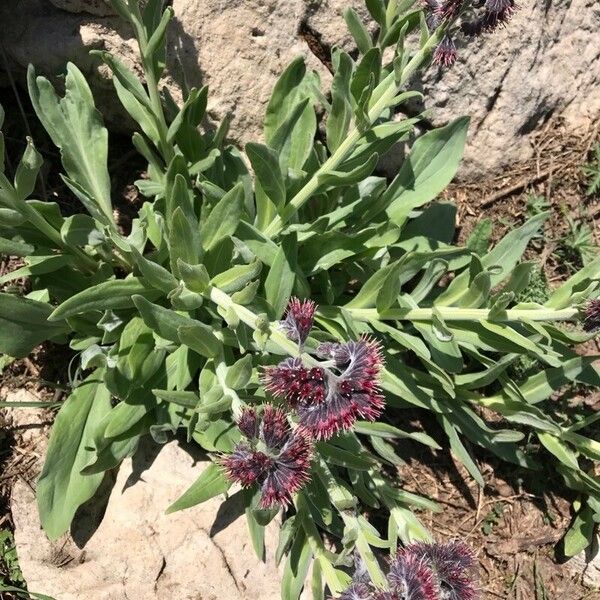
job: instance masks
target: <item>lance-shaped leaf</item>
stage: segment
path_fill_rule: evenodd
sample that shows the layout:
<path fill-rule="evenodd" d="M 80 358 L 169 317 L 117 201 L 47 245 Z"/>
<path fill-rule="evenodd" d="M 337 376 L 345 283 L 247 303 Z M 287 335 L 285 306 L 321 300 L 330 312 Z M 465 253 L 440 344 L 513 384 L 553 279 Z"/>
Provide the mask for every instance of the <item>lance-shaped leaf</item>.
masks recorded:
<path fill-rule="evenodd" d="M 263 191 L 276 207 L 282 208 L 285 203 L 286 197 L 286 192 L 284 179 L 280 169 L 278 157 L 275 151 L 267 146 L 255 143 L 248 143 L 245 148 L 246 153 L 254 171 L 257 182 Z"/>
<path fill-rule="evenodd" d="M 159 290 L 147 287 L 141 280 L 136 277 L 131 276 L 123 280 L 110 280 L 88 288 L 68 299 L 56 308 L 48 318 L 51 321 L 55 321 L 91 311 L 118 310 L 116 309 L 130 308 L 134 306 L 133 295 L 139 295 L 151 300 L 159 297 L 163 294 Z"/>
<path fill-rule="evenodd" d="M 80 191 L 91 200 L 92 204 L 86 206 L 95 218 L 105 223 L 113 223 L 109 173 L 107 166 L 108 134 L 101 117 L 96 109 L 91 91 L 83 75 L 75 65 L 68 63 L 65 84 L 65 97 L 59 98 L 51 83 L 44 77 L 36 77 L 34 69 L 30 67 L 28 74 L 28 87 L 33 106 L 37 115 L 56 146 L 60 149 L 63 165 L 70 181 L 76 189 Z"/>
<path fill-rule="evenodd" d="M 218 495 L 226 493 L 232 482 L 228 480 L 222 468 L 216 464 L 211 462 L 204 470 L 191 487 L 174 503 L 166 510 L 168 514 L 191 507 L 206 501 Z"/>
<path fill-rule="evenodd" d="M 53 307 L 45 303 L 0 292 L 0 353 L 19 358 L 27 355 L 40 343 L 52 337 L 68 332 L 70 329 L 67 325 L 47 322 Z"/>
<path fill-rule="evenodd" d="M 208 251 L 215 247 L 222 240 L 229 237 L 234 234 L 239 224 L 243 206 L 244 192 L 242 183 L 240 183 L 226 193 L 212 209 L 208 217 L 202 226 L 201 231 L 201 242 L 204 249 Z"/>
<path fill-rule="evenodd" d="M 456 120 L 445 127 L 428 132 L 416 141 L 409 155 L 404 162 L 398 174 L 385 192 L 384 197 L 388 215 L 394 223 L 401 225 L 413 209 L 432 200 L 450 183 L 457 171 L 463 152 L 469 121 L 465 116 Z"/>
<path fill-rule="evenodd" d="M 81 472 L 94 458 L 93 446 L 95 429 L 111 408 L 110 394 L 102 382 L 101 373 L 96 372 L 83 381 L 71 394 L 65 402 L 56 416 L 50 437 L 45 463 L 37 485 L 37 499 L 41 522 L 47 536 L 54 540 L 67 531 L 78 508 L 93 496 L 103 479 L 103 473 L 82 476 Z"/>

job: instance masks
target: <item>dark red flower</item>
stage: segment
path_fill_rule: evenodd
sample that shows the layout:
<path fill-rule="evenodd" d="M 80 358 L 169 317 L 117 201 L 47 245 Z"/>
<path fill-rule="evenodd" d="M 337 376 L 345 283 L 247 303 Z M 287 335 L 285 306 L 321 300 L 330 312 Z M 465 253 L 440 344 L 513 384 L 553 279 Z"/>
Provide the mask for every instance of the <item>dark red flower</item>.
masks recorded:
<path fill-rule="evenodd" d="M 455 19 L 459 15 L 463 0 L 441 0 L 438 4 L 436 11 L 440 18 L 444 20 L 451 20 Z"/>
<path fill-rule="evenodd" d="M 241 431 L 248 440 L 239 443 L 231 454 L 220 459 L 229 478 L 245 487 L 258 485 L 261 491 L 260 508 L 269 508 L 275 505 L 288 505 L 292 496 L 308 482 L 312 447 L 308 438 L 299 430 L 293 431 L 283 410 L 266 405 L 261 419 L 252 408 L 243 411 L 238 423 Z"/>
<path fill-rule="evenodd" d="M 456 61 L 457 55 L 457 48 L 453 39 L 447 35 L 446 35 L 438 45 L 435 50 L 433 59 L 435 64 L 445 67 L 449 67 Z"/>
<path fill-rule="evenodd" d="M 432 569 L 425 560 L 410 552 L 400 551 L 392 561 L 388 577 L 388 581 L 391 589 L 395 591 L 400 598 L 409 598 L 412 600 L 438 600 L 438 587 Z"/>
<path fill-rule="evenodd" d="M 284 320 L 280 322 L 281 327 L 285 332 L 288 338 L 302 346 L 305 342 L 312 328 L 314 320 L 314 315 L 317 305 L 311 300 L 300 300 L 294 297 L 290 299 L 286 312 Z"/>
<path fill-rule="evenodd" d="M 344 344 L 332 343 L 322 344 L 317 351 L 320 357 L 329 359 L 326 367 L 305 368 L 300 358 L 287 359 L 275 367 L 267 368 L 263 378 L 265 389 L 277 397 L 284 399 L 297 411 L 301 428 L 314 438 L 322 440 L 330 438 L 337 433 L 351 428 L 358 418 L 373 420 L 379 416 L 384 406 L 384 398 L 379 392 L 379 373 L 383 362 L 379 346 L 375 341 L 363 337 L 360 341 L 352 341 Z"/>
<path fill-rule="evenodd" d="M 432 570 L 438 582 L 441 597 L 450 600 L 475 600 L 479 599 L 479 593 L 470 573 L 476 562 L 471 548 L 461 541 L 453 541 L 445 544 L 431 543 L 421 543 L 411 544 L 399 553 L 400 556 L 413 556 L 415 560 L 422 561 Z"/>
<path fill-rule="evenodd" d="M 600 299 L 593 299 L 588 302 L 585 308 L 583 328 L 586 332 L 594 332 L 600 329 Z"/>
<path fill-rule="evenodd" d="M 339 596 L 339 600 L 372 600 L 372 590 L 368 584 L 361 582 L 354 583 L 348 588 Z"/>

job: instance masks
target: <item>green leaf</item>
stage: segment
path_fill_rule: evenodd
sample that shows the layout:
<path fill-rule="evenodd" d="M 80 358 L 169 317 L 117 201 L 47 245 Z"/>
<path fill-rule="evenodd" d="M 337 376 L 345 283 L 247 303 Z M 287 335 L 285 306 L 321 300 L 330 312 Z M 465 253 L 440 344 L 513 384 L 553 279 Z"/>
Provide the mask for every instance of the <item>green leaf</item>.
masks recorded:
<path fill-rule="evenodd" d="M 0 293 L 0 352 L 16 358 L 27 356 L 35 346 L 48 339 L 70 331 L 70 327 L 65 324 L 59 324 L 47 322 L 53 307 L 45 303 L 8 294 Z"/>
<path fill-rule="evenodd" d="M 485 218 L 478 222 L 473 229 L 466 241 L 466 247 L 470 249 L 479 256 L 483 256 L 487 252 L 493 228 L 493 223 L 491 219 Z"/>
<path fill-rule="evenodd" d="M 50 437 L 44 466 L 37 485 L 37 500 L 42 526 L 50 539 L 56 539 L 67 531 L 78 508 L 93 496 L 103 479 L 103 474 L 81 476 L 81 471 L 93 458 L 93 433 L 98 424 L 111 409 L 110 394 L 101 381 L 101 373 L 96 372 L 83 381 L 69 396 L 56 416 Z"/>
<path fill-rule="evenodd" d="M 303 58 L 299 57 L 292 62 L 281 75 L 275 86 L 266 110 L 264 129 L 266 143 L 278 153 L 282 172 L 287 174 L 287 169 L 301 169 L 312 152 L 317 125 L 316 117 L 312 104 L 314 93 L 313 87 L 318 86 L 318 79 L 314 73 L 307 74 Z M 298 107 L 307 100 L 309 101 L 300 113 Z"/>
<path fill-rule="evenodd" d="M 580 357 L 578 356 L 565 361 L 561 367 L 553 368 L 544 370 L 530 377 L 523 383 L 519 387 L 520 393 L 526 398 L 529 403 L 534 404 L 538 403 L 550 397 L 553 393 L 572 381 L 580 381 L 587 384 L 586 375 L 594 375 L 593 363 L 598 360 L 598 356 L 592 356 Z M 600 382 L 596 372 L 595 378 L 590 379 L 589 384 L 598 386 Z"/>
<path fill-rule="evenodd" d="M 332 84 L 332 108 L 326 123 L 326 136 L 328 149 L 333 153 L 347 136 L 352 117 L 352 109 L 350 87 L 350 81 L 352 72 L 353 62 L 349 55 L 344 52 L 339 52 L 337 69 Z"/>
<path fill-rule="evenodd" d="M 15 176 L 15 189 L 18 196 L 21 200 L 25 200 L 33 193 L 39 171 L 43 163 L 43 159 L 34 146 L 31 138 L 27 138 L 27 145 L 21 160 L 17 168 Z"/>
<path fill-rule="evenodd" d="M 177 265 L 180 276 L 187 288 L 191 291 L 199 294 L 203 294 L 209 286 L 210 281 L 210 277 L 204 264 L 190 265 L 180 260 L 179 259 Z"/>
<path fill-rule="evenodd" d="M 356 12 L 353 8 L 347 8 L 344 12 L 344 18 L 349 30 L 355 41 L 358 49 L 361 54 L 365 54 L 372 48 L 373 44 L 371 37 L 366 27 Z"/>
<path fill-rule="evenodd" d="M 220 201 L 214 206 L 201 229 L 201 240 L 203 248 L 208 251 L 215 247 L 222 240 L 229 237 L 234 234 L 239 223 L 243 207 L 244 191 L 242 182 L 238 184 L 222 197 Z"/>
<path fill-rule="evenodd" d="M 508 277 L 519 261 L 532 238 L 536 235 L 543 223 L 548 217 L 548 213 L 540 213 L 527 221 L 521 226 L 512 230 L 489 252 L 481 260 L 482 267 L 489 270 L 491 287 L 495 287 Z M 467 270 L 456 277 L 441 295 L 436 299 L 436 304 L 449 306 L 458 301 L 465 292 L 470 282 L 470 274 Z"/>
<path fill-rule="evenodd" d="M 134 307 L 133 296 L 138 295 L 151 300 L 161 296 L 160 290 L 149 288 L 138 278 L 131 276 L 123 280 L 109 280 L 86 289 L 68 299 L 57 307 L 48 318 L 51 322 L 68 318 L 75 315 L 92 311 L 114 310 Z"/>
<path fill-rule="evenodd" d="M 568 467 L 577 471 L 579 470 L 579 465 L 575 454 L 566 444 L 556 437 L 548 433 L 538 432 L 537 434 L 538 438 L 544 447 L 564 464 Z"/>
<path fill-rule="evenodd" d="M 143 256 L 132 246 L 131 252 L 137 270 L 151 286 L 158 289 L 167 294 L 178 286 L 177 279 L 166 269 L 161 265 L 148 259 Z"/>
<path fill-rule="evenodd" d="M 221 342 L 214 334 L 212 328 L 198 321 L 193 321 L 193 324 L 186 325 L 178 327 L 178 337 L 181 342 L 199 354 L 208 358 L 212 358 L 217 356 L 222 346 Z"/>
<path fill-rule="evenodd" d="M 374 461 L 338 447 L 330 443 L 319 442 L 316 446 L 319 455 L 325 459 L 328 465 L 334 465 L 357 470 L 369 470 L 375 466 Z"/>
<path fill-rule="evenodd" d="M 314 137 L 316 133 L 317 123 L 314 109 L 310 98 L 306 97 L 294 107 L 288 116 L 278 128 L 270 141 L 270 145 L 278 156 L 281 172 L 285 174 L 290 169 L 297 171 L 301 170 L 309 157 L 313 147 Z"/>
<path fill-rule="evenodd" d="M 297 530 L 296 522 L 296 516 L 292 515 L 283 522 L 279 532 L 279 540 L 275 555 L 276 566 L 279 566 L 282 558 L 289 550 L 291 546 Z"/>
<path fill-rule="evenodd" d="M 278 319 L 282 316 L 291 295 L 293 289 L 295 278 L 296 254 L 296 243 L 292 236 L 287 236 L 278 250 L 273 263 L 265 281 L 265 298 L 273 309 L 272 319 Z"/>
<path fill-rule="evenodd" d="M 166 510 L 168 514 L 200 504 L 220 494 L 225 494 L 231 485 L 231 482 L 226 476 L 222 468 L 215 463 L 211 463 L 206 467 L 198 478 L 186 492 Z"/>
<path fill-rule="evenodd" d="M 51 84 L 45 77 L 36 77 L 34 69 L 30 67 L 28 71 L 28 87 L 33 106 L 38 117 L 54 143 L 60 149 L 63 165 L 70 180 L 92 200 L 95 207 L 92 216 L 105 223 L 113 223 L 110 182 L 107 166 L 108 136 L 100 115 L 96 109 L 91 91 L 83 75 L 74 64 L 68 63 L 65 84 L 65 96 L 60 100 Z"/>
<path fill-rule="evenodd" d="M 169 236 L 169 243 L 171 266 L 174 275 L 178 277 L 178 259 L 188 264 L 195 264 L 198 262 L 200 245 L 197 223 L 184 213 L 181 207 L 177 207 L 172 215 L 171 228 Z"/>
<path fill-rule="evenodd" d="M 467 117 L 462 117 L 442 128 L 436 129 L 425 134 L 417 140 L 395 179 L 390 184 L 382 199 L 391 220 L 398 225 L 402 225 L 412 210 L 434 199 L 452 180 L 458 168 L 463 152 L 469 121 Z"/>
<path fill-rule="evenodd" d="M 386 423 L 378 422 L 374 422 L 358 421 L 352 429 L 357 433 L 388 439 L 412 439 L 435 449 L 440 449 L 439 444 L 432 438 L 428 435 L 422 432 L 406 432 Z"/>
<path fill-rule="evenodd" d="M 258 183 L 266 195 L 278 209 L 281 209 L 285 203 L 286 197 L 286 192 L 284 179 L 280 169 L 278 156 L 274 150 L 265 145 L 254 143 L 248 143 L 245 147 L 246 153 L 254 171 Z"/>
<path fill-rule="evenodd" d="M 290 550 L 289 556 L 284 568 L 281 586 L 281 592 L 282 600 L 299 600 L 308 572 L 312 558 L 312 551 L 304 529 L 298 529 Z"/>
<path fill-rule="evenodd" d="M 227 293 L 232 293 L 241 290 L 260 275 L 262 268 L 262 264 L 258 259 L 247 265 L 236 265 L 216 275 L 210 282 L 211 285 L 218 288 Z"/>
<path fill-rule="evenodd" d="M 564 540 L 564 554 L 569 557 L 575 556 L 587 548 L 592 543 L 594 526 L 593 512 L 589 505 L 585 505 L 576 516 L 571 526 L 565 535 Z"/>
<path fill-rule="evenodd" d="M 443 415 L 437 415 L 449 439 L 452 451 L 462 463 L 478 484 L 483 488 L 485 483 L 479 469 L 474 461 L 471 457 L 457 433 L 455 428 L 449 418 Z"/>
<path fill-rule="evenodd" d="M 228 368 L 224 383 L 229 387 L 235 390 L 243 389 L 249 382 L 252 374 L 253 367 L 251 354 L 247 354 L 237 361 L 231 366 Z"/>
<path fill-rule="evenodd" d="M 32 245 L 19 241 L 0 237 L 0 255 L 21 257 L 28 256 L 34 253 L 35 249 Z"/>
<path fill-rule="evenodd" d="M 376 86 L 379 82 L 381 67 L 381 50 L 376 47 L 368 50 L 359 63 L 352 78 L 351 87 L 351 92 L 357 103 L 363 91 L 368 85 L 372 74 Z"/>
<path fill-rule="evenodd" d="M 557 309 L 565 308 L 570 305 L 571 296 L 576 292 L 586 289 L 590 282 L 600 280 L 600 256 L 599 256 L 571 277 L 556 290 L 552 294 L 545 304 L 546 307 Z"/>

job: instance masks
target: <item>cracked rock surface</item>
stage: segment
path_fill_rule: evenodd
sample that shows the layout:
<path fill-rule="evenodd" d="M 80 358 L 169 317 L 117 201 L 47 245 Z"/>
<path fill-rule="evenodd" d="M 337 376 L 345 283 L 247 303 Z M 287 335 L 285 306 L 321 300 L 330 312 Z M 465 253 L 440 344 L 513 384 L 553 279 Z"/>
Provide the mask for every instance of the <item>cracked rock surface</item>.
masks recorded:
<path fill-rule="evenodd" d="M 504 28 L 460 48 L 458 62 L 450 69 L 431 68 L 423 78 L 412 83 L 426 91 L 425 104 L 415 109 L 430 108 L 429 119 L 437 126 L 466 113 L 472 116 L 469 139 L 461 174 L 465 178 L 472 178 L 531 156 L 530 133 L 550 119 L 563 116 L 569 126 L 587 128 L 600 117 L 600 56 L 598 38 L 600 31 L 600 4 L 595 0 L 524 0 L 512 21 Z M 175 17 L 169 36 L 169 76 L 163 81 L 176 98 L 180 95 L 176 81 L 184 80 L 189 86 L 210 84 L 209 118 L 214 123 L 227 114 L 232 116 L 231 138 L 238 144 L 261 139 L 264 111 L 274 83 L 285 66 L 298 54 L 306 56 L 309 67 L 317 70 L 327 86 L 331 77 L 324 58 L 334 44 L 351 51 L 352 47 L 341 12 L 350 5 L 364 16 L 364 0 L 172 0 Z M 135 44 L 129 30 L 118 18 L 108 15 L 105 0 L 4 0 L 0 4 L 4 48 L 18 80 L 24 81 L 23 70 L 29 62 L 48 75 L 60 73 L 68 59 L 78 64 L 91 81 L 99 106 L 113 128 L 126 125 L 106 73 L 88 53 L 89 49 L 105 49 L 115 53 L 137 71 Z"/>
<path fill-rule="evenodd" d="M 196 461 L 174 441 L 162 447 L 152 446 L 143 447 L 133 460 L 126 460 L 120 469 L 113 487 L 104 489 L 105 505 L 98 497 L 77 514 L 71 534 L 55 542 L 49 542 L 41 529 L 33 490 L 27 483 L 19 481 L 12 491 L 11 508 L 15 524 L 15 540 L 22 570 L 30 591 L 49 595 L 59 600 L 200 600 L 279 600 L 280 577 L 273 558 L 277 540 L 277 525 L 273 522 L 266 531 L 266 562 L 260 562 L 253 551 L 239 497 L 234 495 L 224 503 L 220 497 L 184 511 L 166 515 L 165 509 L 194 482 L 208 462 L 204 460 Z M 98 527 L 94 526 L 100 519 L 104 506 L 105 514 Z"/>

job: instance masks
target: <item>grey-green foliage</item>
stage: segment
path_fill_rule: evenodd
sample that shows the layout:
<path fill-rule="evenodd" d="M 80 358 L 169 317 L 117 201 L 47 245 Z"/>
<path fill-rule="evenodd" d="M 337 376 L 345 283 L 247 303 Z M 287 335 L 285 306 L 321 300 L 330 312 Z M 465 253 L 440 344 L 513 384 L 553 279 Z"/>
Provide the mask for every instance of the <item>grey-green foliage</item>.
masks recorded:
<path fill-rule="evenodd" d="M 439 420 L 446 444 L 481 485 L 476 447 L 531 470 L 550 457 L 584 507 L 569 538 L 571 548 L 580 548 L 591 518 L 600 516 L 600 481 L 585 469 L 583 459 L 598 460 L 600 444 L 586 436 L 587 421 L 557 422 L 546 408 L 554 393 L 569 382 L 600 383 L 593 357 L 579 357 L 572 347 L 591 338 L 579 329 L 563 327 L 560 322 L 579 319 L 581 305 L 598 295 L 600 258 L 593 259 L 545 301 L 520 300 L 531 283 L 532 264 L 521 259 L 529 243 L 539 232 L 548 214 L 539 213 L 489 248 L 489 224 L 480 226 L 465 248 L 454 245 L 455 208 L 435 199 L 456 174 L 469 122 L 461 117 L 416 139 L 391 182 L 376 172 L 379 157 L 409 137 L 418 118 L 395 120 L 394 108 L 415 93 L 405 91 L 410 75 L 426 64 L 445 30 L 423 31 L 418 46 L 403 43 L 419 24 L 419 9 L 398 12 L 396 3 L 373 0 L 366 4 L 381 29 L 372 39 L 353 11 L 346 18 L 361 51 L 357 59 L 336 51 L 332 100 L 299 58 L 280 77 L 265 113 L 265 141 L 248 144 L 245 156 L 226 142 L 227 119 L 214 131 L 201 128 L 207 103 L 207 89 L 189 91 L 182 106 L 161 97 L 157 83 L 163 71 L 165 30 L 173 12 L 159 0 L 149 0 L 142 9 L 135 0 L 112 0 L 120 15 L 131 23 L 140 47 L 146 83 L 108 53 L 94 53 L 113 70 L 116 95 L 138 126 L 132 143 L 148 162 L 147 177 L 135 183 L 145 200 L 126 238 L 113 225 L 106 165 L 106 132 L 81 73 L 71 64 L 64 98 L 60 98 L 47 80 L 29 75 L 35 110 L 62 154 L 65 181 L 89 214 L 66 219 L 58 205 L 31 198 L 42 159 L 30 142 L 13 181 L 0 173 L 0 249 L 23 257 L 25 265 L 2 282 L 28 275 L 33 288 L 29 298 L 0 296 L 0 352 L 21 357 L 45 339 L 69 344 L 92 374 L 74 390 L 58 411 L 37 493 L 45 533 L 54 538 L 65 532 L 76 509 L 93 494 L 104 472 L 134 453 L 143 435 L 162 442 L 178 431 L 210 453 L 230 453 L 241 436 L 234 421 L 242 407 L 265 401 L 259 370 L 298 351 L 276 326 L 291 294 L 318 302 L 317 333 L 306 342 L 313 349 L 322 340 L 349 340 L 367 333 L 381 341 L 387 359 L 381 382 L 388 408 L 380 423 L 359 423 L 354 430 L 317 446 L 310 482 L 284 516 L 278 558 L 285 561 L 282 588 L 284 600 L 297 599 L 309 572 L 317 598 L 325 584 L 335 594 L 349 583 L 343 568 L 357 549 L 375 582 L 382 576 L 372 549 L 429 537 L 414 511 L 439 509 L 435 502 L 404 491 L 383 472 L 400 461 L 393 444 L 401 437 L 436 448 L 442 442 L 401 422 L 406 408 L 430 412 Z M 226 491 L 230 484 L 214 465 L 169 510 L 184 508 Z M 244 494 L 250 535 L 257 553 L 264 547 L 264 526 L 273 515 L 260 510 L 251 490 Z M 363 517 L 363 507 L 378 507 L 389 521 L 387 531 L 378 531 Z M 524 357 L 538 361 L 537 372 L 519 377 L 509 368 Z M 325 145 L 319 138 L 316 115 L 325 112 Z M 336 555 L 325 544 L 325 535 L 344 541 Z M 483 416 L 494 412 L 492 425 Z"/>

